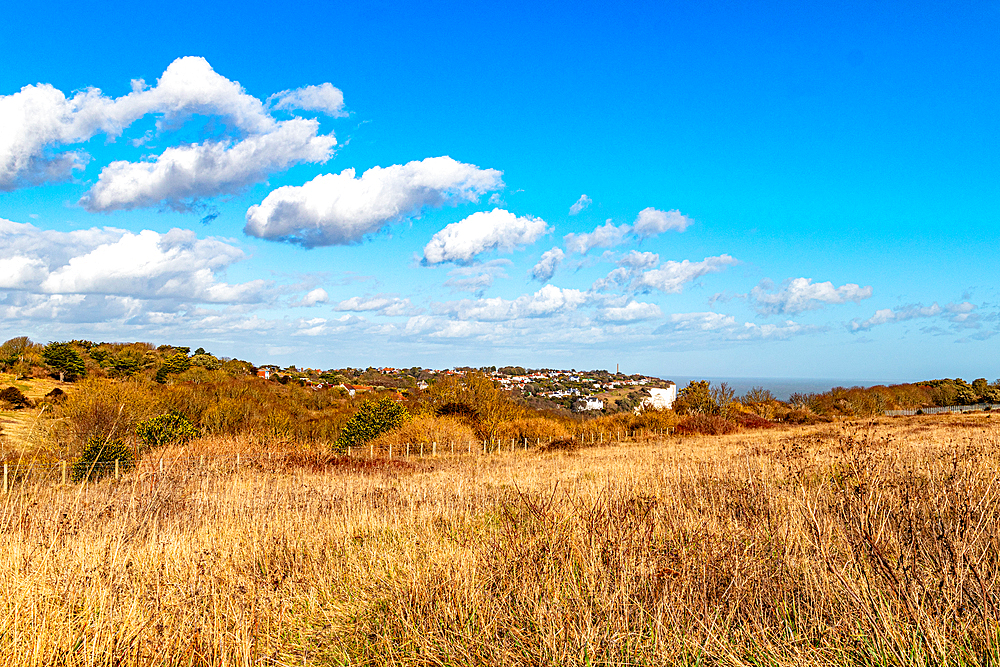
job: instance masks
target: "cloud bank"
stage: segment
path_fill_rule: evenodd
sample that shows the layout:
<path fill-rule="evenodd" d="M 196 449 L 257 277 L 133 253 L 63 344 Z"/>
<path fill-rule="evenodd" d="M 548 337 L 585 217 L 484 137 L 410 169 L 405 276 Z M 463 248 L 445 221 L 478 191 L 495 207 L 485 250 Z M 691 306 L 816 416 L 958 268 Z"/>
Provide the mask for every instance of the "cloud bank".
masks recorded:
<path fill-rule="evenodd" d="M 28 85 L 13 95 L 0 96 L 0 191 L 68 179 L 90 159 L 82 149 L 66 150 L 67 146 L 84 142 L 103 132 L 111 142 L 133 123 L 148 114 L 157 114 L 157 132 L 167 131 L 196 114 L 220 118 L 228 135 L 220 139 L 168 148 L 162 154 L 136 163 L 114 162 L 102 170 L 94 187 L 79 202 L 91 212 L 104 212 L 163 204 L 178 210 L 188 210 L 199 198 L 235 193 L 277 171 L 302 162 L 323 162 L 330 158 L 336 140 L 332 134 L 318 135 L 318 121 L 298 118 L 277 121 L 261 101 L 244 90 L 240 84 L 217 74 L 203 57 L 183 57 L 171 63 L 153 88 L 141 80 L 133 81 L 133 92 L 118 98 L 107 97 L 98 88 L 87 88 L 70 98 L 49 84 Z M 334 116 L 342 113 L 343 95 L 329 83 L 282 93 L 276 108 L 317 110 Z"/>

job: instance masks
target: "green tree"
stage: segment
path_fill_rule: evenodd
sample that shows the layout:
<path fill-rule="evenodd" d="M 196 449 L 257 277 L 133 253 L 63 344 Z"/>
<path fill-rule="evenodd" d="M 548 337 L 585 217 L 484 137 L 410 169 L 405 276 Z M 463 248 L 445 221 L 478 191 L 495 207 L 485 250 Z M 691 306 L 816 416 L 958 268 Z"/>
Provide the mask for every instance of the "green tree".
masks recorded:
<path fill-rule="evenodd" d="M 66 377 L 74 379 L 85 374 L 85 366 L 82 357 L 70 343 L 60 342 L 53 342 L 46 346 L 43 352 L 43 359 L 47 365 L 59 374 L 60 381 L 65 381 Z"/>
<path fill-rule="evenodd" d="M 698 414 L 713 415 L 718 413 L 719 407 L 712 395 L 709 382 L 704 380 L 700 381 L 691 380 L 686 388 L 681 389 L 674 404 L 674 410 L 679 414 Z"/>
<path fill-rule="evenodd" d="M 182 373 L 190 368 L 191 364 L 186 352 L 177 352 L 168 357 L 156 374 L 155 380 L 160 383 L 164 383 L 169 375 Z"/>
<path fill-rule="evenodd" d="M 391 398 L 385 397 L 380 399 L 370 399 L 365 401 L 344 427 L 336 443 L 336 450 L 345 451 L 350 446 L 358 446 L 368 442 L 378 436 L 401 426 L 411 419 L 408 411 Z"/>

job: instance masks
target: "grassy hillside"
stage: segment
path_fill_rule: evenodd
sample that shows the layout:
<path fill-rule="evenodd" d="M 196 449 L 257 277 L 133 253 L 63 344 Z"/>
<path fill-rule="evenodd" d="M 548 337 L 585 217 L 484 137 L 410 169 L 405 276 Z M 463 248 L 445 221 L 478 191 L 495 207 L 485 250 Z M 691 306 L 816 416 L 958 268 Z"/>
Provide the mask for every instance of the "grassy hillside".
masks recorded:
<path fill-rule="evenodd" d="M 24 483 L 0 501 L 0 661 L 10 665 L 315 664 L 986 665 L 1000 659 L 996 632 L 1000 594 L 1000 499 L 995 488 L 1000 427 L 995 416 L 977 414 L 788 427 L 716 437 L 694 436 L 565 451 L 427 457 L 410 461 L 352 459 L 284 443 L 217 436 L 196 440 L 184 449 L 161 449 L 130 476 L 83 486 Z"/>

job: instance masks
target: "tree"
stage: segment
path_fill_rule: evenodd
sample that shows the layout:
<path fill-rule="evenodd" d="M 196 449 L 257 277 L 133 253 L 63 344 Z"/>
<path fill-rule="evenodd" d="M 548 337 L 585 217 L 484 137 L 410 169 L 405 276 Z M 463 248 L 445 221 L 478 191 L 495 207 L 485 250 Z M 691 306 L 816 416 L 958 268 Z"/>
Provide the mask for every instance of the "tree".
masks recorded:
<path fill-rule="evenodd" d="M 773 419 L 777 405 L 777 399 L 770 391 L 760 386 L 755 386 L 748 391 L 742 398 L 740 402 L 746 406 L 751 412 L 765 419 Z"/>
<path fill-rule="evenodd" d="M 370 399 L 365 401 L 344 427 L 335 445 L 338 451 L 344 451 L 350 446 L 356 446 L 364 444 L 378 436 L 401 426 L 412 418 L 408 411 L 391 398 L 385 397 L 380 399 Z"/>
<path fill-rule="evenodd" d="M 60 342 L 53 342 L 46 346 L 43 352 L 43 358 L 46 364 L 58 373 L 61 383 L 67 377 L 74 379 L 85 374 L 85 367 L 83 359 L 77 351 L 70 343 Z"/>
<path fill-rule="evenodd" d="M 687 387 L 681 389 L 673 407 L 678 414 L 699 414 L 712 415 L 718 413 L 718 405 L 713 398 L 708 380 L 696 381 L 692 380 Z"/>

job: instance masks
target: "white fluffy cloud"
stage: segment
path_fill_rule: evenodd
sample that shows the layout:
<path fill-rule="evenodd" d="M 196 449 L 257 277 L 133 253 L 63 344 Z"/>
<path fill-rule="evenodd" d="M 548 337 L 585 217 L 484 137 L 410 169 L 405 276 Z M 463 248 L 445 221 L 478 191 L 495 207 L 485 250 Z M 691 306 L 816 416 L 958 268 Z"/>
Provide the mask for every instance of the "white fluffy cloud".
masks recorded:
<path fill-rule="evenodd" d="M 419 215 L 424 208 L 475 201 L 484 193 L 502 188 L 501 172 L 458 162 L 447 156 L 385 167 L 373 167 L 356 179 L 354 169 L 347 169 L 338 174 L 322 174 L 301 186 L 284 186 L 273 191 L 258 205 L 251 206 L 247 212 L 245 233 L 259 238 L 293 242 L 309 247 L 359 243 L 365 235 L 375 233 L 391 223 Z"/>
<path fill-rule="evenodd" d="M 373 297 L 355 297 L 342 301 L 335 306 L 335 310 L 340 311 L 365 312 L 375 312 L 382 315 L 395 316 L 412 314 L 415 310 L 410 300 L 397 297 L 382 295 L 377 295 Z"/>
<path fill-rule="evenodd" d="M 680 262 L 672 261 L 667 261 L 658 268 L 643 272 L 634 279 L 632 287 L 639 290 L 654 289 L 667 293 L 680 293 L 685 285 L 707 274 L 719 272 L 732 265 L 738 263 L 736 259 L 725 254 L 720 256 L 706 258 L 699 262 L 692 262 L 686 259 Z"/>
<path fill-rule="evenodd" d="M 659 262 L 659 255 L 651 252 L 640 252 L 633 249 L 618 261 L 619 266 L 629 267 L 635 269 L 650 269 L 656 266 Z"/>
<path fill-rule="evenodd" d="M 275 109 L 290 110 L 320 111 L 330 116 L 346 116 L 343 110 L 344 104 L 343 92 L 328 83 L 324 83 L 318 86 L 312 85 L 289 91 L 283 91 L 272 96 Z"/>
<path fill-rule="evenodd" d="M 307 293 L 297 305 L 307 307 L 317 305 L 323 303 L 327 303 L 329 299 L 328 293 L 323 288 L 315 288 Z"/>
<path fill-rule="evenodd" d="M 533 279 L 543 283 L 550 280 L 561 262 L 565 258 L 565 254 L 559 247 L 555 247 L 543 253 L 539 261 L 531 270 L 531 276 Z"/>
<path fill-rule="evenodd" d="M 630 233 L 632 228 L 626 224 L 615 226 L 609 219 L 605 224 L 596 228 L 591 233 L 571 233 L 564 236 L 564 243 L 568 252 L 573 253 L 585 254 L 593 248 L 609 248 L 617 246 L 624 242 L 626 236 Z"/>
<path fill-rule="evenodd" d="M 586 208 L 592 203 L 592 199 L 584 193 L 569 209 L 569 215 L 576 215 Z"/>
<path fill-rule="evenodd" d="M 724 340 L 741 341 L 763 339 L 783 339 L 796 335 L 817 331 L 816 327 L 808 327 L 789 320 L 780 325 L 772 324 L 759 325 L 745 321 L 741 326 L 733 316 L 714 312 L 695 312 L 671 314 L 668 323 L 657 329 L 657 333 L 696 335 Z"/>
<path fill-rule="evenodd" d="M 317 135 L 318 122 L 314 120 L 295 119 L 281 122 L 271 133 L 252 135 L 239 142 L 228 141 L 210 142 L 169 148 L 152 160 L 136 162 L 118 161 L 111 163 L 101 171 L 98 181 L 80 203 L 90 212 L 98 212 L 149 207 L 163 203 L 176 210 L 189 210 L 192 202 L 205 197 L 234 193 L 266 178 L 268 174 L 282 170 L 301 162 L 325 162 L 330 156 L 335 140 L 331 135 Z"/>
<path fill-rule="evenodd" d="M 476 255 L 489 250 L 498 250 L 510 252 L 519 247 L 523 247 L 533 243 L 550 230 L 544 220 L 529 216 L 519 217 L 508 211 L 498 208 L 488 212 L 476 212 L 459 222 L 450 224 L 434 235 L 424 249 L 424 261 L 428 264 L 436 264 L 449 261 L 462 263 L 471 261 Z"/>
<path fill-rule="evenodd" d="M 220 239 L 198 239 L 193 231 L 174 229 L 164 234 L 148 230 L 137 233 L 109 228 L 66 232 L 45 231 L 30 225 L 0 219 L 0 253 L 5 257 L 0 266 L 0 284 L 3 288 L 39 295 L 99 295 L 151 300 L 155 299 L 204 303 L 249 303 L 260 301 L 266 285 L 260 280 L 239 284 L 220 282 L 215 274 L 246 257 L 240 249 Z"/>
<path fill-rule="evenodd" d="M 625 306 L 619 307 L 609 307 L 602 310 L 600 314 L 601 319 L 612 322 L 632 322 L 662 318 L 662 311 L 656 304 L 639 302 L 633 301 L 629 301 Z"/>
<path fill-rule="evenodd" d="M 678 210 L 662 211 L 649 207 L 639 212 L 633 227 L 634 232 L 640 239 L 655 236 L 669 230 L 683 232 L 693 221 Z"/>
<path fill-rule="evenodd" d="M 943 308 L 936 303 L 926 307 L 921 304 L 904 305 L 895 309 L 879 309 L 867 321 L 856 318 L 847 324 L 847 328 L 852 332 L 858 332 L 867 331 L 876 326 L 918 319 L 941 316 L 951 322 L 954 328 L 959 329 L 977 328 L 981 327 L 975 305 L 968 302 L 946 304 Z"/>
<path fill-rule="evenodd" d="M 258 98 L 246 93 L 240 84 L 217 74 L 203 57 L 182 57 L 171 63 L 153 88 L 141 80 L 133 81 L 133 92 L 118 98 L 106 97 L 98 88 L 89 88 L 69 98 L 49 84 L 28 85 L 14 95 L 0 96 L 0 190 L 68 178 L 74 169 L 82 167 L 89 158 L 80 150 L 65 150 L 65 146 L 86 141 L 103 132 L 112 141 L 130 125 L 148 114 L 158 114 L 157 130 L 173 127 L 195 114 L 220 117 L 235 138 L 170 149 L 158 158 L 128 168 L 119 162 L 102 172 L 94 192 L 81 201 L 92 211 L 143 206 L 163 201 L 177 208 L 179 200 L 235 192 L 271 172 L 301 161 L 321 162 L 329 158 L 335 141 L 332 135 L 318 136 L 316 121 L 276 121 Z M 332 112 L 334 99 L 339 92 L 328 83 L 288 92 L 278 103 Z M 243 178 L 233 176 L 236 163 L 242 163 Z M 174 170 L 198 171 L 179 177 Z M 281 140 L 291 140 L 291 146 L 275 146 Z M 179 185 L 180 191 L 170 190 L 169 184 Z M 304 140 L 302 132 L 312 133 Z M 251 138 L 270 138 L 254 142 Z M 141 181 L 133 186 L 132 178 Z"/>
<path fill-rule="evenodd" d="M 835 288 L 832 282 L 814 283 L 809 278 L 795 278 L 785 282 L 779 290 L 773 291 L 773 284 L 769 281 L 763 281 L 751 290 L 750 297 L 759 313 L 769 315 L 782 313 L 795 314 L 820 308 L 827 304 L 841 304 L 851 301 L 857 303 L 872 296 L 873 291 L 871 286 L 861 287 L 856 284 L 847 284 Z"/>
<path fill-rule="evenodd" d="M 551 285 L 546 285 L 533 294 L 521 296 L 513 300 L 509 300 L 501 298 L 467 299 L 440 304 L 438 310 L 462 320 L 493 321 L 503 321 L 526 318 L 551 316 L 558 313 L 572 311 L 587 302 L 588 294 L 579 290 L 562 288 Z"/>

